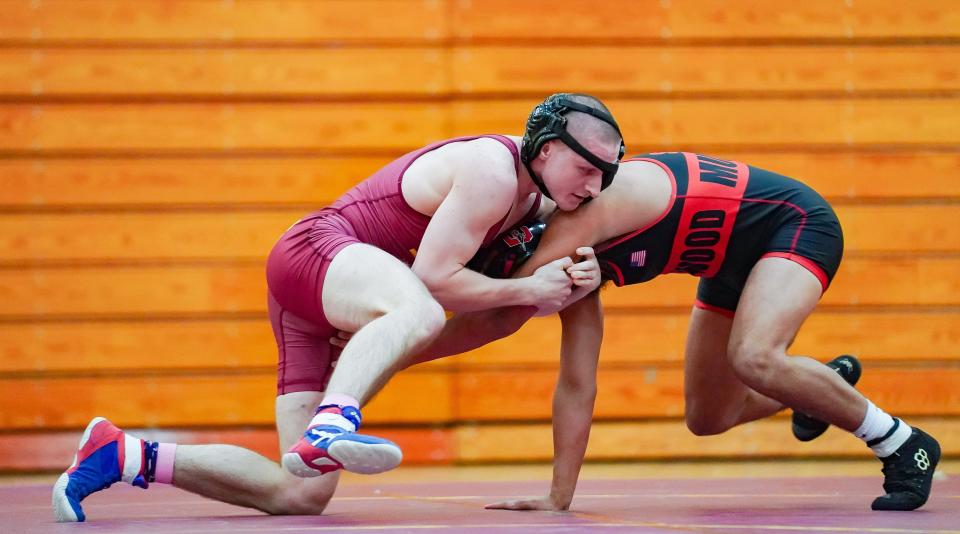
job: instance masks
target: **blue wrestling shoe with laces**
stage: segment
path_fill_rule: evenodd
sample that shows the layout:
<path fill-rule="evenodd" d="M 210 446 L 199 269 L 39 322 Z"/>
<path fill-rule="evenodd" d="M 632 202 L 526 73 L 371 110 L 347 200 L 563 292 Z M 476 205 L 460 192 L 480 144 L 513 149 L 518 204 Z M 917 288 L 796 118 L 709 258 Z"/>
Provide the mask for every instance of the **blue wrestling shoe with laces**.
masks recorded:
<path fill-rule="evenodd" d="M 402 451 L 397 445 L 386 439 L 356 433 L 361 421 L 360 411 L 354 407 L 346 406 L 326 405 L 318 408 L 313 422 L 320 422 L 308 428 L 301 439 L 282 458 L 282 464 L 286 470 L 299 477 L 315 477 L 341 469 L 360 474 L 375 474 L 395 468 L 402 460 Z"/>
<path fill-rule="evenodd" d="M 53 488 L 52 501 L 56 522 L 81 522 L 86 519 L 80 502 L 89 495 L 121 481 L 146 489 L 148 485 L 148 468 L 154 464 L 156 456 L 156 446 L 152 442 L 145 448 L 143 440 L 129 436 L 104 418 L 98 416 L 89 423 L 80 441 L 78 451 L 70 468 L 60 476 Z"/>

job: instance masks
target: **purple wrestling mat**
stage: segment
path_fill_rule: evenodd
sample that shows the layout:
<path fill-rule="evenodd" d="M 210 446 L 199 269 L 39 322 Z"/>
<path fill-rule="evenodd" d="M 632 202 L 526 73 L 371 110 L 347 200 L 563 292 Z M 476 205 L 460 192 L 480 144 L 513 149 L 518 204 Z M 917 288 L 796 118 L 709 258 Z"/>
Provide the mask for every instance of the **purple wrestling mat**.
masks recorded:
<path fill-rule="evenodd" d="M 82 524 L 54 524 L 50 503 L 50 486 L 37 484 L 0 486 L 0 533 L 64 532 L 164 532 L 189 534 L 267 532 L 371 532 L 384 533 L 454 531 L 459 533 L 522 532 L 696 532 L 735 533 L 797 532 L 960 533 L 960 478 L 934 481 L 934 494 L 924 508 L 913 512 L 872 512 L 868 507 L 881 488 L 879 478 L 838 478 L 809 478 L 626 480 L 582 481 L 570 513 L 492 511 L 483 509 L 484 504 L 507 497 L 539 494 L 546 487 L 544 482 L 491 483 L 487 482 L 360 484 L 343 486 L 329 506 L 327 515 L 271 517 L 257 512 L 207 500 L 170 487 L 157 485 L 146 491 L 120 484 L 88 498 L 84 503 L 88 521 Z"/>

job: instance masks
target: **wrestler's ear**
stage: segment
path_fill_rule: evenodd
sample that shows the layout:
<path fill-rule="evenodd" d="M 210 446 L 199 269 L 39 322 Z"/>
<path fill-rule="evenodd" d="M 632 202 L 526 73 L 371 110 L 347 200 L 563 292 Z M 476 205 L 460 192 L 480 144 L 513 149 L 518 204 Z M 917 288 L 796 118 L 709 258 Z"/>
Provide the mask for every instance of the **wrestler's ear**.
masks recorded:
<path fill-rule="evenodd" d="M 547 224 L 538 220 L 532 220 L 518 225 L 501 234 L 489 245 L 480 249 L 474 257 L 467 263 L 467 268 L 493 278 L 509 278 L 533 255 Z"/>

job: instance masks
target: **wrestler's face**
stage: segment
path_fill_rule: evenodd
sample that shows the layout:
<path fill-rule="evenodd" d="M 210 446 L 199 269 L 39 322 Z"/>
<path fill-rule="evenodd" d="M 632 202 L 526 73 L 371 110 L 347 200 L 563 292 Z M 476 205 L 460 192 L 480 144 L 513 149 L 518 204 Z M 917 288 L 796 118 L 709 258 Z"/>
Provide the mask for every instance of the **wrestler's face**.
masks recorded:
<path fill-rule="evenodd" d="M 602 171 L 590 163 L 559 140 L 551 140 L 544 144 L 540 154 L 544 165 L 540 175 L 560 210 L 568 211 L 576 208 L 586 199 L 595 197 L 601 192 Z M 603 143 L 589 139 L 579 142 L 589 151 L 605 161 L 616 161 L 619 150 L 619 144 Z"/>

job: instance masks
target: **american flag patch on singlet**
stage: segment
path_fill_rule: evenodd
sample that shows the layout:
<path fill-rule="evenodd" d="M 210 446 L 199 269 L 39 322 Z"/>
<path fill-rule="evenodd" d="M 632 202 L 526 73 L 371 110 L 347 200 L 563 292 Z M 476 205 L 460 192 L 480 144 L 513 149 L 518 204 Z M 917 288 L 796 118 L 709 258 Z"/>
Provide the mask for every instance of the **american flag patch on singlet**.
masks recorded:
<path fill-rule="evenodd" d="M 630 260 L 630 265 L 633 267 L 642 267 L 645 265 L 647 250 L 639 250 L 631 253 Z"/>

